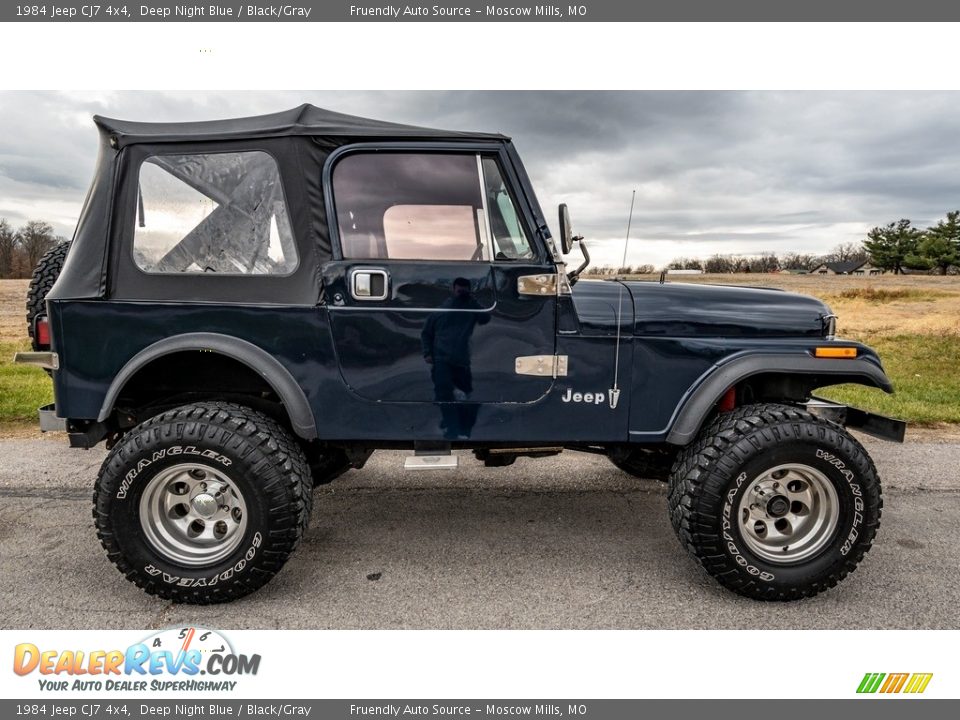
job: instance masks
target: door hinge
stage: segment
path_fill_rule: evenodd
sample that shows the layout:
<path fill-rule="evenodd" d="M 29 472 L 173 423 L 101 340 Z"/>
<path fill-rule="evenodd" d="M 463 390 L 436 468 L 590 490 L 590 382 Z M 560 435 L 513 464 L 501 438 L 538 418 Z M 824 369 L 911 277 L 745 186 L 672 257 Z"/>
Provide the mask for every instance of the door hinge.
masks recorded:
<path fill-rule="evenodd" d="M 527 275 L 518 277 L 518 294 L 523 295 L 529 295 L 544 296 L 557 295 L 558 287 L 558 274 L 544 273 L 543 274 Z"/>
<path fill-rule="evenodd" d="M 547 273 L 523 276 L 518 277 L 518 294 L 539 296 L 572 295 L 572 290 L 563 265 L 559 264 L 557 273 Z"/>
<path fill-rule="evenodd" d="M 547 377 L 566 377 L 568 368 L 568 355 L 536 355 L 516 357 L 515 370 L 517 374 Z"/>

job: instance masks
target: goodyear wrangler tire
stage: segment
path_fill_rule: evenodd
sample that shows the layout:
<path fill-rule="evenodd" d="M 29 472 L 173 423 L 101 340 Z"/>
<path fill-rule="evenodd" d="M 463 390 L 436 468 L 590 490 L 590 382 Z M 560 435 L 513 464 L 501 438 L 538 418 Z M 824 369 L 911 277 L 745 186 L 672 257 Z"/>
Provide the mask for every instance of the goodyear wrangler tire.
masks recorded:
<path fill-rule="evenodd" d="M 299 542 L 307 526 L 312 502 L 312 477 L 302 450 L 289 433 L 269 417 L 246 407 L 222 402 L 209 402 L 181 407 L 154 417 L 129 431 L 105 459 L 94 492 L 94 517 L 98 535 L 110 559 L 128 579 L 150 594 L 177 602 L 203 604 L 231 601 L 260 588 L 279 571 Z"/>
<path fill-rule="evenodd" d="M 28 289 L 26 305 L 26 313 L 27 327 L 32 346 L 35 351 L 40 349 L 34 337 L 34 321 L 37 316 L 46 314 L 45 298 L 61 273 L 71 242 L 62 242 L 54 246 L 43 255 L 33 271 Z"/>
<path fill-rule="evenodd" d="M 759 600 L 783 601 L 812 596 L 837 584 L 858 565 L 871 545 L 879 525 L 882 506 L 881 486 L 873 463 L 860 443 L 838 425 L 789 405 L 764 404 L 747 406 L 717 417 L 679 456 L 670 480 L 669 504 L 672 523 L 682 544 L 718 582 L 739 594 Z"/>

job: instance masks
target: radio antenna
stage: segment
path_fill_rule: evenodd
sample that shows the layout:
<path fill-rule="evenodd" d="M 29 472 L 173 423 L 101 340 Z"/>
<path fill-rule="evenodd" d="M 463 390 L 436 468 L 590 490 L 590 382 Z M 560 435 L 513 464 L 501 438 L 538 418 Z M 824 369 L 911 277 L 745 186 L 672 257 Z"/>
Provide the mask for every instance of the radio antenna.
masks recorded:
<path fill-rule="evenodd" d="M 620 392 L 618 384 L 620 346 L 621 340 L 622 298 L 624 287 L 622 279 L 619 284 L 617 312 L 617 324 L 615 350 L 614 375 L 613 384 L 609 392 L 609 404 L 611 409 L 616 409 L 619 400 Z M 626 266 L 629 243 L 636 193 L 635 188 L 632 193 L 622 261 L 620 268 L 622 272 Z"/>

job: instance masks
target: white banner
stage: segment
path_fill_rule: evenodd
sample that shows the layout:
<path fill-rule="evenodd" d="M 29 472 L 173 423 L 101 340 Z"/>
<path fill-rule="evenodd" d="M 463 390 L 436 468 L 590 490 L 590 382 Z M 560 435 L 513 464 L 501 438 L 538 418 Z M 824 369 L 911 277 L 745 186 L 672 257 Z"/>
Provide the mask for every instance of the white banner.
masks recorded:
<path fill-rule="evenodd" d="M 960 636 L 958 631 L 449 631 L 217 631 L 199 626 L 161 631 L 0 631 L 3 673 L 0 689 L 3 699 L 52 698 L 82 699 L 84 695 L 132 698 L 382 698 L 386 697 L 621 698 L 959 698 L 960 693 L 955 652 Z M 881 680 L 873 692 L 857 692 L 868 673 L 905 678 L 889 680 L 887 693 Z"/>

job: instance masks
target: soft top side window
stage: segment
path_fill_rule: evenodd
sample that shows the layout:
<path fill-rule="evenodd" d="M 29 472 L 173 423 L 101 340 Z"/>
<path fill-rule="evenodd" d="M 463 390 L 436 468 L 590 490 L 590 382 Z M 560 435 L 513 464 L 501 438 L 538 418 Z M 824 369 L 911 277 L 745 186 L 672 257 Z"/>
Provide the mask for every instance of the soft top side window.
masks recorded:
<path fill-rule="evenodd" d="M 155 155 L 147 158 L 140 167 L 138 200 L 133 246 L 134 261 L 141 270 L 151 273 L 211 273 L 237 275 L 288 275 L 297 268 L 297 253 L 276 160 L 263 150 L 219 153 Z"/>
<path fill-rule="evenodd" d="M 355 153 L 342 158 L 334 168 L 333 187 L 342 252 L 345 258 L 375 259 L 487 260 L 482 194 L 479 186 L 476 155 L 454 154 L 391 152 L 386 153 Z"/>
<path fill-rule="evenodd" d="M 468 153 L 399 152 L 358 152 L 343 157 L 334 167 L 332 181 L 339 235 L 343 256 L 348 259 L 407 259 L 477 261 L 525 259 L 534 256 L 495 160 Z"/>

